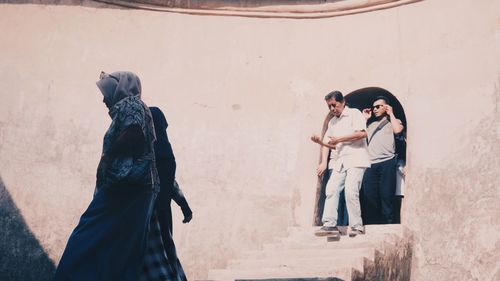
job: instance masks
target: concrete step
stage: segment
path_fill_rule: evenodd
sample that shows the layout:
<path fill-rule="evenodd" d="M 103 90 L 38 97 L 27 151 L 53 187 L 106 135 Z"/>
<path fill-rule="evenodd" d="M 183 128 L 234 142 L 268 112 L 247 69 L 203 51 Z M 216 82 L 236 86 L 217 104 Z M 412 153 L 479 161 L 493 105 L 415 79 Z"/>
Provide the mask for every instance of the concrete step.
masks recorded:
<path fill-rule="evenodd" d="M 273 278 L 267 279 L 269 278 L 263 279 L 236 279 L 236 281 L 345 281 L 345 280 L 333 277 L 325 277 L 313 278 L 309 277 L 305 278 L 296 278 L 290 277 L 292 278 Z"/>
<path fill-rule="evenodd" d="M 403 228 L 399 225 L 372 225 L 366 227 L 366 234 L 352 238 L 342 235 L 340 241 L 328 242 L 326 237 L 317 237 L 313 234 L 318 227 L 293 227 L 288 229 L 288 236 L 279 238 L 270 243 L 264 244 L 260 250 L 249 251 L 241 254 L 239 258 L 228 262 L 226 269 L 209 270 L 209 280 L 273 280 L 277 279 L 296 280 L 308 279 L 317 280 L 334 280 L 338 278 L 342 280 L 351 280 L 353 272 L 357 274 L 362 274 L 365 263 L 374 261 L 377 250 L 384 250 L 390 248 L 403 237 Z"/>
<path fill-rule="evenodd" d="M 350 277 L 352 268 L 362 272 L 364 260 L 367 258 L 373 259 L 374 255 L 374 249 L 370 247 L 369 248 L 347 249 L 339 249 L 335 250 L 327 249 L 315 249 L 285 250 L 274 252 L 260 252 L 262 256 L 258 256 L 255 252 L 255 256 L 247 255 L 247 257 L 230 261 L 225 270 L 211 271 L 209 275 L 209 280 L 225 280 L 269 278 L 322 278 L 335 277 L 345 280 Z"/>
<path fill-rule="evenodd" d="M 329 278 L 334 277 L 343 280 L 350 280 L 352 269 L 349 267 L 342 268 L 338 267 L 323 268 L 325 267 L 311 267 L 306 269 L 301 267 L 300 268 L 288 267 L 263 267 L 258 270 L 253 269 L 227 270 L 209 270 L 208 280 L 223 281 L 230 281 L 248 279 L 270 279 L 291 278 L 295 279 L 312 278 Z"/>
<path fill-rule="evenodd" d="M 357 239 L 353 241 L 360 240 L 369 240 L 374 242 L 379 241 L 386 240 L 387 237 L 393 237 L 398 238 L 402 237 L 402 234 L 394 233 L 368 233 L 363 235 L 359 235 L 353 238 L 349 237 L 350 236 L 344 235 L 340 236 L 342 241 L 344 242 L 351 241 L 356 238 Z M 307 234 L 303 234 L 299 236 L 297 235 L 286 237 L 275 240 L 269 243 L 276 243 L 286 241 L 291 241 L 320 243 L 326 241 L 325 237 L 318 237 L 313 234 L 315 233 L 309 233 Z M 343 240 L 342 238 L 347 238 Z"/>
<path fill-rule="evenodd" d="M 395 234 L 401 236 L 403 235 L 403 229 L 404 229 L 401 225 L 395 224 L 391 224 L 387 225 L 369 225 L 365 226 L 366 235 L 373 235 L 377 236 L 378 235 Z M 287 230 L 288 235 L 284 236 L 290 238 L 301 237 L 303 238 L 314 234 L 314 232 L 320 227 L 289 227 Z"/>
<path fill-rule="evenodd" d="M 332 249 L 328 248 L 316 249 L 304 248 L 306 249 L 284 249 L 273 251 L 251 251 L 243 253 L 238 260 L 251 259 L 279 258 L 287 258 L 294 257 L 292 258 L 311 257 L 326 257 L 345 256 L 372 255 L 374 251 L 373 247 L 360 247 L 354 249 L 350 248 Z"/>
<path fill-rule="evenodd" d="M 249 259 L 232 261 L 227 267 L 228 270 L 258 270 L 265 267 L 272 268 L 279 268 L 283 267 L 301 269 L 305 271 L 315 268 L 322 271 L 328 271 L 332 268 L 341 267 L 352 267 L 361 270 L 363 266 L 363 256 L 334 256 L 332 257 L 305 257 L 299 258 L 295 257 L 281 258 Z M 371 258 L 373 258 L 372 254 Z"/>
<path fill-rule="evenodd" d="M 341 237 L 340 241 L 332 242 L 327 242 L 326 238 L 313 236 L 309 238 L 303 238 L 299 239 L 291 238 L 285 238 L 278 242 L 265 244 L 262 247 L 262 251 L 274 251 L 282 249 L 322 249 L 326 248 L 333 249 L 350 249 L 371 247 L 375 247 L 379 244 L 384 241 L 388 243 L 395 243 L 400 237 L 391 233 L 386 235 L 362 235 L 352 238 L 345 236 Z"/>

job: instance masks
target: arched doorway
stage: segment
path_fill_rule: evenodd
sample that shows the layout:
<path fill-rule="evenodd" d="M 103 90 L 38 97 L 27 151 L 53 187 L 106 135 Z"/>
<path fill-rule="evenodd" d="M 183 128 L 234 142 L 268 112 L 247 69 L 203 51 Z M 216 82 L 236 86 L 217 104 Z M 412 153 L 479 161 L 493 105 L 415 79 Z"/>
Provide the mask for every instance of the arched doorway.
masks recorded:
<path fill-rule="evenodd" d="M 383 96 L 386 97 L 393 108 L 395 116 L 402 121 L 406 131 L 407 126 L 406 122 L 406 118 L 404 110 L 401 104 L 397 98 L 393 94 L 386 90 L 382 88 L 374 87 L 367 87 L 354 91 L 350 93 L 345 96 L 346 102 L 350 107 L 356 108 L 360 110 L 371 107 L 374 99 L 379 96 Z"/>
<path fill-rule="evenodd" d="M 407 121 L 404 109 L 398 99 L 391 93 L 387 90 L 377 87 L 365 87 L 351 92 L 345 96 L 346 103 L 349 107 L 361 110 L 371 107 L 375 98 L 381 96 L 385 97 L 393 108 L 394 114 L 403 124 L 404 128 L 402 136 L 406 136 L 407 126 Z M 321 219 L 323 212 L 325 197 L 325 188 L 329 177 L 329 173 L 325 173 L 322 177 L 318 178 L 313 221 L 313 226 L 322 226 Z M 406 160 L 406 144 L 402 141 L 396 141 L 396 152 L 399 158 Z M 333 117 L 329 111 L 324 120 L 322 131 L 322 136 L 325 134 L 329 121 Z M 339 202 L 339 209 L 346 208 L 342 206 L 343 202 Z M 341 220 L 338 221 L 339 225 L 344 225 Z M 339 214 L 339 218 L 341 218 L 342 214 Z M 369 123 L 372 120 L 368 120 Z"/>

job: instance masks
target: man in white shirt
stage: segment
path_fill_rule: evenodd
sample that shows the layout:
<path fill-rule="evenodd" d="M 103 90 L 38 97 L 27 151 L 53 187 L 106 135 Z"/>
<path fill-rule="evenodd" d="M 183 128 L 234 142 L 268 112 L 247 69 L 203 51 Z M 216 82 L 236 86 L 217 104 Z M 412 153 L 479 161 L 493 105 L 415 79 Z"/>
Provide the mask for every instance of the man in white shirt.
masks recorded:
<path fill-rule="evenodd" d="M 320 162 L 317 169 L 317 174 L 321 179 L 321 191 L 322 193 L 318 199 L 318 204 L 321 204 L 321 208 L 318 208 L 318 213 L 319 217 L 315 219 L 315 224 L 317 219 L 321 220 L 323 213 L 324 204 L 325 200 L 325 189 L 328 182 L 332 173 L 332 167 L 334 167 L 334 164 L 338 157 L 337 150 L 328 148 L 327 146 L 321 146 L 321 155 Z M 348 225 L 348 216 L 346 204 L 345 199 L 345 193 L 343 190 L 340 194 L 338 206 L 338 213 L 337 226 L 344 226 Z M 334 114 L 331 112 L 329 104 L 327 102 L 329 99 L 328 94 L 326 98 L 325 96 L 325 101 L 328 108 L 329 112 L 325 120 L 327 126 Z M 323 132 L 323 136 L 328 132 L 325 127 Z"/>
<path fill-rule="evenodd" d="M 326 198 L 322 220 L 323 226 L 315 233 L 317 236 L 338 235 L 339 233 L 337 226 L 337 212 L 340 192 L 345 188 L 345 195 L 350 227 L 349 236 L 353 237 L 359 234 L 364 234 L 364 228 L 361 216 L 361 212 L 359 198 L 359 191 L 361 187 L 364 171 L 370 167 L 370 159 L 367 151 L 366 136 L 366 120 L 360 111 L 346 106 L 344 97 L 340 91 L 333 91 L 326 96 L 325 99 L 334 116 L 329 122 L 327 132 L 322 140 L 317 134 L 311 137 L 312 141 L 337 151 L 338 157 L 333 166 L 331 177 L 326 186 Z"/>

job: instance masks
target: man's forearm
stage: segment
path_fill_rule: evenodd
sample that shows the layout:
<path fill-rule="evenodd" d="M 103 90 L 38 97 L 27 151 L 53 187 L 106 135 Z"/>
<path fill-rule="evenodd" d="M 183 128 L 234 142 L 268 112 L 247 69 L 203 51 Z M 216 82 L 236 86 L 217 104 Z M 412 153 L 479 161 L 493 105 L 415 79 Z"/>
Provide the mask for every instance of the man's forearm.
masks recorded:
<path fill-rule="evenodd" d="M 404 127 L 398 119 L 393 115 L 391 115 L 390 118 L 390 122 L 393 129 L 394 134 L 398 134 L 402 132 L 404 128 Z"/>
<path fill-rule="evenodd" d="M 329 149 L 336 149 L 336 146 L 334 145 L 328 144 L 330 143 L 325 143 L 321 141 L 319 144 L 328 150 Z"/>
<path fill-rule="evenodd" d="M 321 150 L 321 161 L 319 162 L 323 163 L 327 163 L 328 159 L 328 154 L 330 149 L 327 147 L 322 145 Z"/>
<path fill-rule="evenodd" d="M 337 138 L 336 137 L 337 142 L 341 143 L 342 142 L 348 142 L 357 140 L 362 139 L 367 137 L 367 135 L 366 131 L 357 131 L 355 133 Z"/>

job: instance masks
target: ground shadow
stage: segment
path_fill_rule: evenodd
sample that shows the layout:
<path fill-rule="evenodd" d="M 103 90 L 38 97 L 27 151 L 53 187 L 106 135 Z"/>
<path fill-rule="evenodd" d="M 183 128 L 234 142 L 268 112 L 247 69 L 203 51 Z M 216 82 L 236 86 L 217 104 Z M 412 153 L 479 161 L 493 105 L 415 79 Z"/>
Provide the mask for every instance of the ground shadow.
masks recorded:
<path fill-rule="evenodd" d="M 23 218 L 19 210 L 14 203 L 0 176 L 0 260 L 0 280 L 5 281 L 36 281 L 52 280 L 55 270 L 55 266 L 36 238 L 30 230 Z"/>

